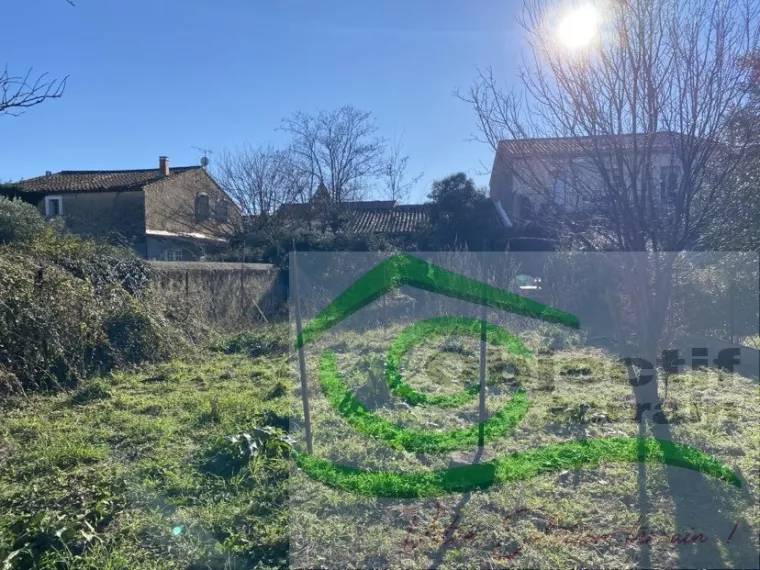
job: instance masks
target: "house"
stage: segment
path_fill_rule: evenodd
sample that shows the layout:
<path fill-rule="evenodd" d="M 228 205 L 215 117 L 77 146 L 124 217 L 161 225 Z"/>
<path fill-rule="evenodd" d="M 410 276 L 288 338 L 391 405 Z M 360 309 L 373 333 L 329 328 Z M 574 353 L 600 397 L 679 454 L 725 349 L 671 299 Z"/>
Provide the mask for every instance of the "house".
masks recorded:
<path fill-rule="evenodd" d="M 20 181 L 5 189 L 3 193 L 35 204 L 46 217 L 62 216 L 67 227 L 75 233 L 103 237 L 118 237 L 131 244 L 140 255 L 148 259 L 159 259 L 172 261 L 200 259 L 204 254 L 221 249 L 241 219 L 239 208 L 225 193 L 202 165 L 170 168 L 168 157 L 160 157 L 158 168 L 138 170 L 83 171 L 63 171 Z"/>
<path fill-rule="evenodd" d="M 548 207 L 559 208 L 572 215 L 592 211 L 610 196 L 610 187 L 621 191 L 630 186 L 634 176 L 640 184 L 645 177 L 654 190 L 654 207 L 667 204 L 676 191 L 681 178 L 681 167 L 677 157 L 682 135 L 672 132 L 658 132 L 648 134 L 583 137 L 570 137 L 503 140 L 498 145 L 490 180 L 490 197 L 499 208 L 505 212 L 511 223 L 521 226 L 540 224 L 541 214 Z"/>

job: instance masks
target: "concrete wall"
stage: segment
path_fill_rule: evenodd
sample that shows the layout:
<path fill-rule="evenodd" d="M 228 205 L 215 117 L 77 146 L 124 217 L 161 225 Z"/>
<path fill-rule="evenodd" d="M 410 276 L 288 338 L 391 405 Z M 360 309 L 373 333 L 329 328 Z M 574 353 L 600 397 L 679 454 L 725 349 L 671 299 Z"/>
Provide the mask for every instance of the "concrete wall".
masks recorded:
<path fill-rule="evenodd" d="M 220 330 L 231 332 L 242 330 L 261 322 L 275 320 L 286 315 L 287 295 L 286 280 L 277 269 L 268 264 L 213 263 L 199 262 L 172 262 L 150 261 L 152 273 L 151 285 L 158 295 L 174 306 L 183 306 L 194 312 L 209 324 Z"/>
<path fill-rule="evenodd" d="M 132 191 L 128 192 L 103 192 L 63 193 L 59 195 L 62 199 L 63 216 L 67 226 L 75 233 L 100 237 L 106 237 L 113 232 L 117 232 L 132 242 L 139 253 L 145 256 L 145 231 L 144 198 L 142 191 Z M 37 205 L 43 215 L 45 214 L 45 200 L 41 199 Z"/>

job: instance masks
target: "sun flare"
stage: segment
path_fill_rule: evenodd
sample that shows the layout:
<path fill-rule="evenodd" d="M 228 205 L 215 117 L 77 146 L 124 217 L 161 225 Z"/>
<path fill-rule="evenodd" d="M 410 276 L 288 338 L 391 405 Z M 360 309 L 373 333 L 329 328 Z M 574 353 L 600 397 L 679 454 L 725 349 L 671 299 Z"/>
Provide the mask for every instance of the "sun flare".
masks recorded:
<path fill-rule="evenodd" d="M 585 46 L 591 43 L 596 36 L 598 32 L 599 15 L 596 9 L 589 3 L 568 13 L 561 21 L 557 31 L 560 43 L 570 48 L 576 48 Z"/>

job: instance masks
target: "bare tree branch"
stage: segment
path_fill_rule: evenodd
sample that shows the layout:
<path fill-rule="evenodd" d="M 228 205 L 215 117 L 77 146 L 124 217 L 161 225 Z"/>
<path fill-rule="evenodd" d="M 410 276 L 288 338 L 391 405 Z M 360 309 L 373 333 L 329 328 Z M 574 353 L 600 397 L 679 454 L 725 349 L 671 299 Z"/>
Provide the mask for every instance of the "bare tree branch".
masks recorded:
<path fill-rule="evenodd" d="M 48 74 L 44 73 L 33 79 L 31 67 L 24 76 L 15 76 L 10 74 L 7 65 L 0 75 L 0 115 L 7 115 L 18 116 L 24 113 L 26 109 L 38 105 L 47 100 L 60 98 L 64 92 L 68 76 L 61 80 L 55 79 L 48 79 Z M 69 5 L 75 6 L 73 0 L 65 0 Z"/>
<path fill-rule="evenodd" d="M 476 114 L 479 133 L 475 138 L 497 148 L 500 140 L 536 137 L 572 137 L 579 151 L 573 156 L 538 156 L 520 163 L 519 169 L 512 164 L 495 165 L 514 172 L 527 196 L 542 208 L 541 223 L 592 248 L 634 251 L 653 250 L 679 250 L 696 245 L 709 222 L 723 204 L 725 181 L 733 175 L 746 150 L 746 141 L 732 136 L 728 119 L 748 102 L 747 69 L 738 64 L 745 55 L 757 49 L 760 32 L 757 0 L 709 5 L 699 0 L 627 0 L 610 4 L 604 14 L 605 26 L 597 44 L 575 53 L 560 45 L 546 23 L 554 4 L 551 0 L 527 0 L 521 20 L 533 51 L 521 69 L 520 88 L 506 92 L 497 83 L 489 69 L 482 72 L 468 92 L 457 96 L 471 105 Z M 580 217 L 566 203 L 555 204 L 550 173 L 562 173 L 573 201 L 583 203 L 588 213 Z M 666 188 L 666 197 L 655 167 L 670 166 L 681 171 L 674 188 Z M 663 155 L 669 156 L 669 165 L 661 164 Z"/>
<path fill-rule="evenodd" d="M 216 178 L 222 187 L 240 206 L 243 214 L 264 222 L 284 203 L 303 200 L 310 180 L 305 178 L 295 164 L 294 157 L 290 150 L 279 150 L 270 145 L 254 147 L 247 145 L 240 149 L 224 152 L 216 168 Z"/>
<path fill-rule="evenodd" d="M 68 77 L 64 77 L 62 80 L 48 79 L 46 72 L 33 79 L 32 68 L 23 76 L 12 76 L 6 66 L 0 75 L 0 115 L 8 115 L 17 116 L 23 113 L 25 109 L 38 105 L 49 99 L 57 99 L 63 95 Z"/>

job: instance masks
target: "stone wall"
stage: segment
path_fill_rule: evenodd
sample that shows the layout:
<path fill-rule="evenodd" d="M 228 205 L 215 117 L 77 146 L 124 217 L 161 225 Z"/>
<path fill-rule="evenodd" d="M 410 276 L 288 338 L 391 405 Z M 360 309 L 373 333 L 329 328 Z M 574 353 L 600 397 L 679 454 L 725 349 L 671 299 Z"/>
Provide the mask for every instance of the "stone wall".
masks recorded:
<path fill-rule="evenodd" d="M 231 201 L 204 169 L 192 169 L 152 183 L 145 186 L 145 222 L 147 230 L 156 230 L 180 234 L 185 233 L 197 233 L 220 238 L 228 238 L 240 224 L 240 213 Z M 205 194 L 209 201 L 208 217 L 204 219 L 197 218 L 195 209 L 196 199 L 199 194 Z M 217 209 L 220 201 L 224 201 L 228 204 L 227 212 L 228 216 L 227 221 L 222 221 L 217 218 Z"/>
<path fill-rule="evenodd" d="M 129 241 L 141 255 L 145 256 L 145 232 L 144 197 L 142 191 L 130 191 L 126 192 L 97 192 L 61 193 L 63 214 L 67 227 L 74 233 L 99 237 L 107 237 L 112 233 L 118 233 Z M 45 215 L 45 202 L 43 197 L 37 204 L 41 213 Z"/>
<path fill-rule="evenodd" d="M 180 306 L 194 312 L 210 325 L 221 331 L 236 332 L 262 322 L 285 318 L 287 298 L 286 277 L 281 276 L 280 271 L 268 264 L 200 262 L 173 262 L 151 261 L 152 286 L 160 298 L 173 306 Z"/>

